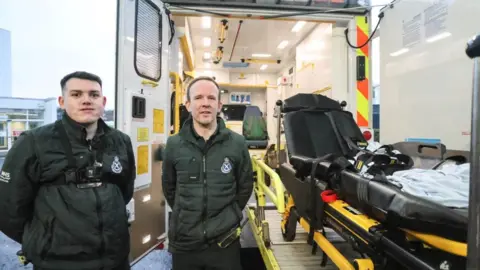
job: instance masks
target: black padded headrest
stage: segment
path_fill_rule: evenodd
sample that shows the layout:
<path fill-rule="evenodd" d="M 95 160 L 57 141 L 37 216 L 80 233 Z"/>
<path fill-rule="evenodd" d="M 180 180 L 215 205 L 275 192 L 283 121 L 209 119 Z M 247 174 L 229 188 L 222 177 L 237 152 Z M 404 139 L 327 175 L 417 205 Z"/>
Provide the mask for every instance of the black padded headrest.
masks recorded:
<path fill-rule="evenodd" d="M 283 101 L 283 112 L 290 112 L 305 109 L 309 109 L 332 110 L 342 110 L 341 106 L 338 102 L 323 95 L 299 93 L 299 94 L 293 96 Z"/>
<path fill-rule="evenodd" d="M 284 114 L 284 123 L 285 137 L 289 156 L 301 156 L 309 158 L 316 158 L 324 156 L 328 154 L 338 155 L 345 155 L 350 151 L 346 139 L 347 137 L 352 143 L 366 142 L 364 137 L 350 112 L 346 111 L 331 111 L 301 110 Z"/>

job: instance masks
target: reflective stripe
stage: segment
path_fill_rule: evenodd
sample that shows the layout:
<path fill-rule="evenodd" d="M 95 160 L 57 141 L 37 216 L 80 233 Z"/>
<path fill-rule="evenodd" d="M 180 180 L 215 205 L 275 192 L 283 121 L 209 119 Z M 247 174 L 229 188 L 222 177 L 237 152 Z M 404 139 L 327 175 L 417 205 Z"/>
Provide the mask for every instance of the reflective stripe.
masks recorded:
<path fill-rule="evenodd" d="M 356 50 L 357 56 L 365 56 L 365 79 L 361 81 L 357 81 L 357 115 L 357 124 L 361 127 L 369 127 L 369 98 L 370 84 L 369 80 L 370 78 L 369 55 L 369 43 L 361 48 Z M 368 39 L 369 35 L 369 26 L 366 17 L 362 16 L 356 16 L 356 27 L 357 31 L 356 44 L 358 46 L 365 44 Z"/>

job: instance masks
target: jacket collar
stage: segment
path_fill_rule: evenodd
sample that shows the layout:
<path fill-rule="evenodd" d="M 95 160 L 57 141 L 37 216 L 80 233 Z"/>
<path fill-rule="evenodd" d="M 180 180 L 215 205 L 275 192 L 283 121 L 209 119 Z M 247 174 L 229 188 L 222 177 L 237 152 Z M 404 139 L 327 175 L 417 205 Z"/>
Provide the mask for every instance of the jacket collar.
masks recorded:
<path fill-rule="evenodd" d="M 87 131 L 85 126 L 75 121 L 64 111 L 62 117 L 62 123 L 68 135 L 75 139 L 80 141 L 81 142 L 85 142 L 87 137 Z M 99 117 L 98 121 L 96 133 L 94 136 L 95 139 L 100 137 L 111 130 L 111 128 L 100 118 Z"/>
<path fill-rule="evenodd" d="M 184 123 L 182 127 L 179 132 L 179 135 L 186 140 L 191 142 L 195 144 L 197 143 L 197 137 L 200 137 L 196 133 L 193 126 L 193 120 L 191 116 L 191 114 Z M 229 130 L 227 129 L 223 119 L 221 117 L 217 117 L 217 129 L 214 134 L 215 135 L 211 135 L 214 136 L 213 142 L 216 142 L 224 140 L 228 138 L 229 134 Z"/>

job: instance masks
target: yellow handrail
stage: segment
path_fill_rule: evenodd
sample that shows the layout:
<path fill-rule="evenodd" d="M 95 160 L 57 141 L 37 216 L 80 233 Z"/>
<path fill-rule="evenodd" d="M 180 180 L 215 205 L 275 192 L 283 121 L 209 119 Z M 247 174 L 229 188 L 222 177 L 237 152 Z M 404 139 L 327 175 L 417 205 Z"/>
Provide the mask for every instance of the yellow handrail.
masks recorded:
<path fill-rule="evenodd" d="M 254 155 L 251 158 L 253 167 L 257 174 L 257 186 L 259 190 L 260 195 L 267 194 L 275 205 L 279 213 L 283 214 L 285 210 L 285 199 L 284 195 L 285 193 L 285 189 L 283 184 L 278 174 L 258 157 Z M 270 177 L 271 183 L 275 190 L 275 194 L 265 183 L 265 173 Z M 261 198 L 259 198 L 259 203 L 264 205 L 264 200 Z"/>
<path fill-rule="evenodd" d="M 174 120 L 174 134 L 178 134 L 180 127 L 180 111 L 179 107 L 182 102 L 182 89 L 180 77 L 178 73 L 174 72 L 170 72 L 170 78 L 174 78 L 175 90 L 175 95 Z"/>

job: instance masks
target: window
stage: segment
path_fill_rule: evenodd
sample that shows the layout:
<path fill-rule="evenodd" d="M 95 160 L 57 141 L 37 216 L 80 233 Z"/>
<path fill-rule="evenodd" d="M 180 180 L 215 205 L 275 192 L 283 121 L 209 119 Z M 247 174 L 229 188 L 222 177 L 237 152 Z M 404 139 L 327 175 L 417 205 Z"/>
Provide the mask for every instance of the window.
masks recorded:
<path fill-rule="evenodd" d="M 44 111 L 39 109 L 29 109 L 28 112 L 28 119 L 44 119 Z"/>
<path fill-rule="evenodd" d="M 243 121 L 244 116 L 246 108 L 246 105 L 237 105 L 227 104 L 222 106 L 221 113 L 223 113 L 223 116 L 226 121 Z"/>
<path fill-rule="evenodd" d="M 155 81 L 159 81 L 161 77 L 161 61 L 162 39 L 162 17 L 159 9 L 150 0 L 138 0 L 136 8 L 135 41 L 135 48 L 134 61 L 135 69 L 138 75 L 147 79 Z"/>
<path fill-rule="evenodd" d="M 23 109 L 0 109 L 0 115 L 5 116 L 3 117 L 8 117 L 8 119 L 13 120 L 26 120 L 27 118 L 27 110 Z"/>

